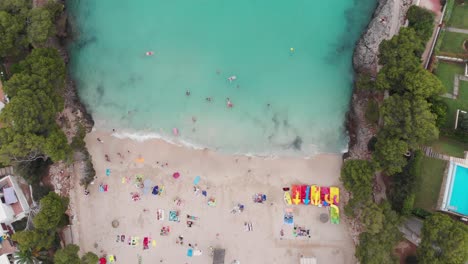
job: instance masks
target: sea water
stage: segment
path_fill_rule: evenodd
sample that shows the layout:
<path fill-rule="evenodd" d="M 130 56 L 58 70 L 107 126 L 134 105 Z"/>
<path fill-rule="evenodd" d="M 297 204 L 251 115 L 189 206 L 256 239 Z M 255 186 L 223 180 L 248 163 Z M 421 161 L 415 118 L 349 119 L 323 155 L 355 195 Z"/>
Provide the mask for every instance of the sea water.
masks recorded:
<path fill-rule="evenodd" d="M 80 97 L 91 112 L 99 129 L 116 129 L 118 135 L 139 139 L 157 137 L 225 152 L 264 155 L 293 155 L 310 156 L 318 153 L 343 151 L 348 144 L 344 126 L 352 89 L 353 74 L 351 60 L 355 43 L 368 22 L 375 6 L 376 0 L 186 0 L 68 0 L 68 9 L 75 39 L 71 47 L 71 73 L 77 84 Z M 155 52 L 151 57 L 144 54 L 149 51 Z M 228 81 L 229 76 L 236 76 L 236 80 Z M 226 106 L 229 100 L 233 107 Z"/>

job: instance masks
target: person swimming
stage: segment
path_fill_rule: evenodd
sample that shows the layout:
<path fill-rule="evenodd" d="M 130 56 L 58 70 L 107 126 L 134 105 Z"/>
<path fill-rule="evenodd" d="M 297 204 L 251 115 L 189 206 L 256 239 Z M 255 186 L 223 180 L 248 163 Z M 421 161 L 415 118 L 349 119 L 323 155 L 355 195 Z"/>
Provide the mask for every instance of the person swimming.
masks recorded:
<path fill-rule="evenodd" d="M 185 92 L 186 96 L 190 96 L 190 94 L 191 94 L 189 90 L 186 90 L 186 94 Z"/>
<path fill-rule="evenodd" d="M 211 102 L 212 100 L 212 98 L 211 97 L 207 97 L 206 100 L 207 102 Z"/>
<path fill-rule="evenodd" d="M 227 78 L 227 80 L 229 80 L 231 82 L 236 80 L 237 78 L 238 77 L 234 75 Z"/>
<path fill-rule="evenodd" d="M 145 53 L 147 55 L 145 56 L 150 56 L 154 55 L 154 52 L 153 51 L 149 51 Z"/>
<path fill-rule="evenodd" d="M 233 104 L 229 98 L 225 99 L 228 101 L 226 103 L 228 108 L 232 108 L 233 106 Z"/>

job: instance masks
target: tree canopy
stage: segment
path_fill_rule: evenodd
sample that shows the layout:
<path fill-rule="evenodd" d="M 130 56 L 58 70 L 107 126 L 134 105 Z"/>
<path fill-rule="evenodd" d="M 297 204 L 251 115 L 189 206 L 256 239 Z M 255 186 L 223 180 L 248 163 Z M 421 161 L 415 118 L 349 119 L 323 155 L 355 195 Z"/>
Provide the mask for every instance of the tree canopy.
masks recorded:
<path fill-rule="evenodd" d="M 424 99 L 420 97 L 412 97 L 408 93 L 403 96 L 395 94 L 385 100 L 382 109 L 382 116 L 384 121 L 384 125 L 382 131 L 387 136 L 398 138 L 405 140 L 410 148 L 414 148 L 421 144 L 427 143 L 437 138 L 439 133 L 436 124 L 436 117 L 430 110 L 430 104 Z"/>
<path fill-rule="evenodd" d="M 408 151 L 408 146 L 405 141 L 395 138 L 380 136 L 377 141 L 375 147 L 375 151 L 373 157 L 375 161 L 379 164 L 381 168 L 385 170 L 387 174 L 392 175 L 401 172 L 403 167 L 406 165 L 407 161 L 404 155 Z"/>
<path fill-rule="evenodd" d="M 53 87 L 60 90 L 64 88 L 63 87 L 64 82 L 66 73 L 66 68 L 65 64 L 57 50 L 53 48 L 36 48 L 22 61 L 19 64 L 21 71 L 28 74 L 33 75 L 37 75 L 43 78 L 55 86 Z"/>
<path fill-rule="evenodd" d="M 43 249 L 47 249 L 51 247 L 54 241 L 55 237 L 44 231 L 38 230 L 34 230 L 30 231 L 19 231 L 13 234 L 12 239 L 17 242 L 19 247 L 21 251 L 27 251 L 29 250 L 34 253 L 39 251 Z"/>
<path fill-rule="evenodd" d="M 78 255 L 79 248 L 77 245 L 71 244 L 62 249 L 60 249 L 55 253 L 54 260 L 54 264 L 80 264 L 80 259 Z"/>
<path fill-rule="evenodd" d="M 429 10 L 416 5 L 412 5 L 408 10 L 407 14 L 407 18 L 409 23 L 409 27 L 413 28 L 416 32 L 416 34 L 420 37 L 423 42 L 427 42 L 432 35 L 434 28 L 435 18 L 435 14 Z"/>
<path fill-rule="evenodd" d="M 380 207 L 383 214 L 383 223 L 381 226 L 381 230 L 376 234 L 365 232 L 361 233 L 359 237 L 360 242 L 356 249 L 355 255 L 361 263 L 372 264 L 382 264 L 399 263 L 399 262 L 392 252 L 394 247 L 401 237 L 401 234 L 398 229 L 399 221 L 398 215 L 392 210 L 387 202 L 384 202 Z"/>
<path fill-rule="evenodd" d="M 352 199 L 353 201 L 349 203 L 354 206 L 359 204 L 365 202 L 370 199 L 372 192 L 372 182 L 374 175 L 374 168 L 371 162 L 364 160 L 350 160 L 345 162 L 342 168 L 341 173 L 341 179 L 346 189 L 352 193 Z"/>
<path fill-rule="evenodd" d="M 33 223 L 36 229 L 41 230 L 45 230 L 47 231 L 56 229 L 63 218 L 68 206 L 68 200 L 60 196 L 54 192 L 50 192 L 49 194 L 40 200 L 40 210 L 33 220 Z"/>
<path fill-rule="evenodd" d="M 27 32 L 28 38 L 31 44 L 35 47 L 39 47 L 43 46 L 50 36 L 52 36 L 55 32 L 55 26 L 53 22 L 53 17 L 51 13 L 47 9 L 43 8 L 32 8 L 29 13 L 29 18 L 30 22 L 27 28 Z"/>
<path fill-rule="evenodd" d="M 21 34 L 24 31 L 25 27 L 24 19 L 18 16 L 12 15 L 0 9 L 0 57 L 3 57 L 7 55 L 14 55 L 18 53 L 19 48 L 25 46 L 25 41 Z"/>
<path fill-rule="evenodd" d="M 441 213 L 436 213 L 424 220 L 424 224 L 421 233 L 421 242 L 417 252 L 418 254 L 418 259 L 421 263 L 444 264 L 463 264 L 468 258 L 468 227 L 461 223 L 453 220 L 448 216 Z"/>
<path fill-rule="evenodd" d="M 81 264 L 95 264 L 99 261 L 99 257 L 95 254 L 91 252 L 88 252 L 82 256 L 81 260 Z"/>
<path fill-rule="evenodd" d="M 12 129 L 15 132 L 22 134 L 30 133 L 45 134 L 54 127 L 56 111 L 54 105 L 49 96 L 47 96 L 45 92 L 41 91 L 22 90 L 8 103 L 0 114 L 0 119 L 4 124 L 8 124 Z"/>

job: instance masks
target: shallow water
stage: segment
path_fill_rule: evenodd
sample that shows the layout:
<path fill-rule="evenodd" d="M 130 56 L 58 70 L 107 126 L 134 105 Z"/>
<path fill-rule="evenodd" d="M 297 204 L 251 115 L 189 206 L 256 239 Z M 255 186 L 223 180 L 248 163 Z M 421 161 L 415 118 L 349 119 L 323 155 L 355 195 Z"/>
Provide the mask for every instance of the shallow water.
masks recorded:
<path fill-rule="evenodd" d="M 375 0 L 312 1 L 308 0 L 281 1 L 251 0 L 175 0 L 171 1 L 155 0 L 126 1 L 122 0 L 69 0 L 68 5 L 77 38 L 71 47 L 72 61 L 70 69 L 78 84 L 80 96 L 91 112 L 99 128 L 117 129 L 119 133 L 136 137 L 159 137 L 231 153 L 249 153 L 263 155 L 301 155 L 308 156 L 321 152 L 339 152 L 347 148 L 347 140 L 344 123 L 352 88 L 351 57 L 355 42 L 368 21 L 375 5 Z M 173 135 L 173 128 L 180 130 L 178 138 Z M 226 106 L 227 97 L 233 104 L 232 109 Z M 146 51 L 154 51 L 154 56 L 145 56 Z M 238 78 L 231 82 L 226 79 L 233 75 Z"/>

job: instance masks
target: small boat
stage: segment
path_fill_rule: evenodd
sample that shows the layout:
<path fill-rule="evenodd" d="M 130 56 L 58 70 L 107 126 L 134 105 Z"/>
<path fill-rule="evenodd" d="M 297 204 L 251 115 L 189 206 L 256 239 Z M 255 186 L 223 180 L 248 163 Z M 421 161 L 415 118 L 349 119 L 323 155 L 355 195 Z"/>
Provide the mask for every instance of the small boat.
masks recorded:
<path fill-rule="evenodd" d="M 237 76 L 234 75 L 227 78 L 227 80 L 229 80 L 231 82 L 237 79 Z"/>
<path fill-rule="evenodd" d="M 145 53 L 147 55 L 145 56 L 150 56 L 154 55 L 154 52 L 153 51 L 149 51 Z"/>

